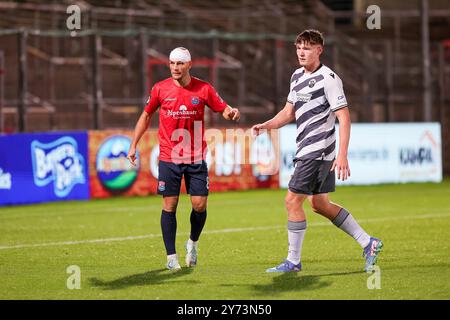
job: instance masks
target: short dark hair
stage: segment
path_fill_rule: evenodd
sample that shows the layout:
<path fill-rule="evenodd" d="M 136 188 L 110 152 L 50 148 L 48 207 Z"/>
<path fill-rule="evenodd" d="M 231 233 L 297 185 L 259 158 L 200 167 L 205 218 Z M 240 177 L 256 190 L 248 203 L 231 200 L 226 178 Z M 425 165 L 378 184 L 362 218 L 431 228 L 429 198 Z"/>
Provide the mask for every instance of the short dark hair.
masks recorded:
<path fill-rule="evenodd" d="M 313 45 L 317 44 L 322 46 L 323 48 L 324 44 L 324 40 L 323 35 L 320 31 L 313 29 L 307 29 L 302 32 L 298 35 L 294 44 L 295 45 L 303 42 L 308 43 Z"/>

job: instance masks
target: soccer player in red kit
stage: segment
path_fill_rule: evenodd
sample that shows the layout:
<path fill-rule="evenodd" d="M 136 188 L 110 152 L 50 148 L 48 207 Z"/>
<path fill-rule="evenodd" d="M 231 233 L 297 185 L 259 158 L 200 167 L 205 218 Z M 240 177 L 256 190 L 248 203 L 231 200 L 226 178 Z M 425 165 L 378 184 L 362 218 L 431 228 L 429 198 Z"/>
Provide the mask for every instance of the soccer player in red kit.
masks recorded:
<path fill-rule="evenodd" d="M 158 194 L 163 195 L 163 208 L 161 216 L 161 226 L 163 238 L 167 254 L 167 268 L 171 270 L 181 269 L 175 247 L 176 231 L 177 227 L 176 214 L 182 178 L 184 174 L 186 190 L 190 195 L 192 206 L 190 218 L 191 226 L 190 236 L 186 244 L 186 263 L 188 267 L 196 266 L 197 262 L 198 240 L 206 220 L 207 197 L 209 190 L 208 169 L 205 161 L 206 151 L 206 143 L 204 139 L 204 121 L 205 105 L 215 112 L 221 112 L 223 117 L 228 120 L 238 121 L 240 117 L 240 111 L 226 104 L 210 84 L 190 75 L 189 71 L 192 66 L 191 56 L 187 48 L 179 47 L 171 51 L 169 58 L 171 77 L 155 84 L 151 90 L 147 104 L 135 127 L 134 136 L 127 158 L 135 166 L 137 144 L 149 126 L 150 120 L 155 111 L 159 108 L 159 131 L 160 153 L 159 161 Z"/>

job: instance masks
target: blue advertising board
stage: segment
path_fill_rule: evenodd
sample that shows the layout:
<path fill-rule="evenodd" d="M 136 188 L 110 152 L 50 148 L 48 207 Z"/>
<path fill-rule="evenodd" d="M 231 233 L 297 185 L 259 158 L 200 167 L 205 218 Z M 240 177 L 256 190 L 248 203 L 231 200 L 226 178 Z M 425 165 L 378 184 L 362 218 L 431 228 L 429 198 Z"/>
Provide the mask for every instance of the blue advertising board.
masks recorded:
<path fill-rule="evenodd" d="M 88 137 L 87 132 L 64 132 L 60 133 L 18 134 L 0 136 L 0 206 L 5 205 L 34 203 L 65 200 L 78 200 L 89 199 L 88 152 Z"/>

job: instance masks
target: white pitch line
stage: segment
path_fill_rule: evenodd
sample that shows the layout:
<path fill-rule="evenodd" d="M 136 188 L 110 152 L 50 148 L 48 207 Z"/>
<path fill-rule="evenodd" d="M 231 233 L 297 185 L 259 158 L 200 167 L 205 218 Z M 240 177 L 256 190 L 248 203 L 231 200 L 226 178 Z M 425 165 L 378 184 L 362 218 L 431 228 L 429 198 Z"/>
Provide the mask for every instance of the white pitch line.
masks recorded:
<path fill-rule="evenodd" d="M 145 239 L 159 237 L 161 237 L 161 234 L 149 234 L 145 235 L 135 236 L 120 237 L 97 239 L 73 241 L 55 242 L 32 244 L 27 244 L 9 245 L 0 246 L 0 250 L 24 248 L 44 247 L 57 246 L 72 245 L 92 243 L 103 243 L 123 241 Z M 361 223 L 382 222 L 387 221 L 410 220 L 434 218 L 445 218 L 450 217 L 450 213 L 442 213 L 440 214 L 430 214 L 414 216 L 384 217 L 386 218 L 359 219 L 358 222 Z M 237 228 L 224 229 L 205 231 L 201 234 L 211 234 L 228 233 L 239 232 L 256 231 L 278 229 L 287 227 L 278 225 L 279 226 L 263 226 L 259 227 Z M 332 226 L 331 222 L 325 221 L 323 222 L 309 223 L 307 227 Z M 183 233 L 178 233 L 178 235 L 189 235 L 189 233 L 185 232 Z"/>

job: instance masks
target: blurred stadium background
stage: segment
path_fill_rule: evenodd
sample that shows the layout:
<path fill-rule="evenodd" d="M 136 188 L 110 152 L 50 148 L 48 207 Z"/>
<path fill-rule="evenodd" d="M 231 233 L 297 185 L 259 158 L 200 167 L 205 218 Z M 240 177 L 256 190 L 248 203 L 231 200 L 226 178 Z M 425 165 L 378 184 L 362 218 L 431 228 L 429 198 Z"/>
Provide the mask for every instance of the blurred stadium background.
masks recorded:
<path fill-rule="evenodd" d="M 297 0 L 148 0 L 30 1 L 0 1 L 0 207 L 0 281 L 0 298 L 41 298 L 259 299 L 384 299 L 449 298 L 449 179 L 441 176 L 450 173 L 450 2 L 446 0 Z M 342 78 L 353 122 L 349 161 L 353 172 L 349 183 L 435 182 L 439 183 L 348 186 L 333 195 L 333 200 L 348 206 L 365 228 L 387 243 L 380 264 L 383 270 L 383 290 L 366 290 L 366 275 L 361 273 L 360 250 L 350 241 L 336 241 L 339 235 L 326 229 L 332 225 L 306 208 L 311 229 L 304 255 L 305 269 L 300 276 L 269 277 L 263 272 L 285 254 L 284 187 L 292 169 L 292 146 L 293 126 L 280 131 L 281 163 L 279 175 L 262 175 L 259 166 L 226 164 L 210 166 L 211 188 L 213 192 L 210 197 L 211 214 L 204 232 L 201 263 L 195 271 L 184 270 L 176 275 L 166 274 L 159 220 L 161 206 L 159 197 L 115 197 L 155 194 L 157 182 L 157 117 L 152 118 L 151 128 L 140 144 L 141 168 L 132 169 L 126 160 L 127 143 L 153 84 L 169 76 L 166 57 L 172 48 L 185 45 L 193 54 L 194 66 L 191 74 L 211 82 L 229 104 L 240 108 L 243 117 L 238 126 L 227 123 L 217 114 L 207 113 L 207 127 L 247 128 L 276 114 L 285 104 L 291 73 L 298 67 L 293 42 L 298 32 L 312 27 L 324 32 L 326 45 L 322 60 Z M 82 288 L 87 290 L 68 290 L 66 268 L 78 264 L 83 271 Z M 179 236 L 187 236 L 189 228 L 187 197 L 180 198 Z M 368 30 L 366 22 L 371 15 L 365 11 L 371 4 L 381 8 L 381 29 Z M 81 9 L 81 28 L 69 31 L 67 8 L 75 4 Z M 60 202 L 26 206 L 10 205 L 63 200 L 93 199 L 85 202 Z M 235 149 L 220 145 L 222 157 L 237 157 Z M 267 152 L 276 140 L 261 141 Z"/>
<path fill-rule="evenodd" d="M 325 33 L 326 49 L 322 60 L 342 77 L 351 108 L 352 122 L 440 122 L 442 127 L 444 171 L 450 173 L 450 27 L 450 3 L 444 0 L 416 1 L 351 0 L 295 1 L 226 0 L 219 3 L 207 0 L 65 1 L 0 1 L 0 129 L 3 133 L 120 128 L 132 128 L 147 97 L 148 88 L 155 82 L 168 76 L 165 59 L 172 47 L 183 45 L 190 49 L 195 60 L 193 74 L 211 82 L 230 105 L 241 107 L 243 114 L 242 125 L 250 125 L 275 113 L 284 105 L 290 74 L 298 67 L 292 43 L 297 33 L 306 28 L 317 28 Z M 81 28 L 72 38 L 66 25 L 68 5 L 77 4 L 81 10 Z M 368 5 L 378 5 L 381 9 L 381 30 L 369 30 L 366 25 Z M 219 117 L 209 115 L 209 124 L 225 125 Z M 429 33 L 429 41 L 424 41 L 423 32 Z M 151 126 L 157 125 L 155 117 Z"/>

